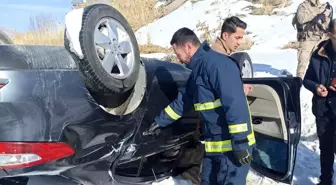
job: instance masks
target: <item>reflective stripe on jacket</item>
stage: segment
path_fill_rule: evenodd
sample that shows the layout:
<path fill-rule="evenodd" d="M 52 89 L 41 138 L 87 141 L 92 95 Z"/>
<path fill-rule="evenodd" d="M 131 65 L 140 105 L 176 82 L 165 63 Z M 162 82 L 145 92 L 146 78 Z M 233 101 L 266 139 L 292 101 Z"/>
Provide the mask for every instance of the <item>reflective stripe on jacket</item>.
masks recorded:
<path fill-rule="evenodd" d="M 240 150 L 247 149 L 255 146 L 255 140 L 251 122 L 251 118 L 247 100 L 243 90 L 243 85 L 237 65 L 228 57 L 215 51 L 211 50 L 207 42 L 203 42 L 187 66 L 192 71 L 185 88 L 179 92 L 178 97 L 165 108 L 155 120 L 161 126 L 165 126 L 179 119 L 187 109 L 194 107 L 195 111 L 199 111 L 202 118 L 202 123 L 201 127 L 205 140 L 206 153 L 220 153 L 235 150 Z"/>

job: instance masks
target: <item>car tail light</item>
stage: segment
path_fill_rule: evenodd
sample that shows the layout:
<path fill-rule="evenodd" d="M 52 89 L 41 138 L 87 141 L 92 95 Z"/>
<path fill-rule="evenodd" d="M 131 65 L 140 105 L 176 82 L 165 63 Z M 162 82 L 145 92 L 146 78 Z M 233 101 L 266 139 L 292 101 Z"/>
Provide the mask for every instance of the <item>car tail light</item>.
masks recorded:
<path fill-rule="evenodd" d="M 8 82 L 8 79 L 4 79 L 0 78 L 0 89 L 4 87 Z"/>
<path fill-rule="evenodd" d="M 64 143 L 53 143 L 49 142 L 43 143 L 34 143 L 28 142 L 30 143 L 14 142 L 0 142 L 0 168 L 7 169 L 29 167 L 45 163 L 59 159 L 73 155 L 75 153 L 73 148 L 68 145 Z"/>

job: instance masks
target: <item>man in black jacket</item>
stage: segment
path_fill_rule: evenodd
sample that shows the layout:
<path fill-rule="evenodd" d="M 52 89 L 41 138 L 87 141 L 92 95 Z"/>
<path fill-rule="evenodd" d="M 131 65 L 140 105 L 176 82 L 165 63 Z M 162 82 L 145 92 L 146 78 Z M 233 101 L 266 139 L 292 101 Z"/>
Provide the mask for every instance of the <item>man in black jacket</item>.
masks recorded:
<path fill-rule="evenodd" d="M 303 81 L 303 86 L 313 93 L 312 108 L 313 113 L 316 118 L 317 133 L 320 145 L 320 149 L 321 153 L 320 157 L 321 173 L 319 185 L 332 185 L 334 156 L 335 149 L 336 123 L 336 23 L 335 19 L 331 21 L 328 31 L 329 40 L 322 41 L 312 53 L 307 71 Z"/>

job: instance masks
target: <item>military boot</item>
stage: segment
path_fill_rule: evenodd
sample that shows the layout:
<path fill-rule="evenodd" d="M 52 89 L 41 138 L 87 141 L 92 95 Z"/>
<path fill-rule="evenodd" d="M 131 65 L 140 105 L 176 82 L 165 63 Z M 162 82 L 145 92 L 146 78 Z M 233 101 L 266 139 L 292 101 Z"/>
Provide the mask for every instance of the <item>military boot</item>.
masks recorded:
<path fill-rule="evenodd" d="M 189 169 L 182 173 L 183 178 L 187 180 L 191 180 L 193 184 L 198 185 L 202 184 L 201 183 L 200 170 L 200 166 L 194 166 L 190 168 Z"/>

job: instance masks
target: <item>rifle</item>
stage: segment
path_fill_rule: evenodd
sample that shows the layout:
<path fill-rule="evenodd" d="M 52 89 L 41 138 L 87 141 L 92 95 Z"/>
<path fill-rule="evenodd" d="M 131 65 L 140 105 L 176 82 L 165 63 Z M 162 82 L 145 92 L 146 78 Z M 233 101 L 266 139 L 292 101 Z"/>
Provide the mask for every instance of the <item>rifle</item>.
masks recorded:
<path fill-rule="evenodd" d="M 303 24 L 303 25 L 298 24 L 297 17 L 297 13 L 295 13 L 292 22 L 292 26 L 293 24 L 294 29 L 296 29 L 298 33 L 297 36 L 298 41 L 299 41 L 305 38 L 305 36 L 309 30 L 312 30 L 316 26 L 321 30 L 326 33 L 327 31 L 328 30 L 324 29 L 320 22 L 325 23 L 326 21 L 326 17 L 323 15 L 328 9 L 330 12 L 329 16 L 331 21 L 333 17 L 333 8 L 328 1 L 323 5 L 325 7 L 324 11 L 316 16 L 311 22 Z M 305 25 L 307 26 L 304 26 Z"/>
<path fill-rule="evenodd" d="M 333 18 L 333 7 L 329 4 L 331 3 L 327 2 L 325 4 L 325 8 L 323 12 L 320 14 L 316 16 L 318 16 L 323 15 L 327 10 L 330 11 L 329 17 L 331 21 Z M 315 23 L 318 27 L 319 29 L 325 31 L 323 32 L 327 33 L 327 30 L 323 27 L 319 21 L 318 19 Z M 324 15 L 324 17 L 320 19 L 322 23 L 322 24 L 326 22 L 326 18 Z"/>

